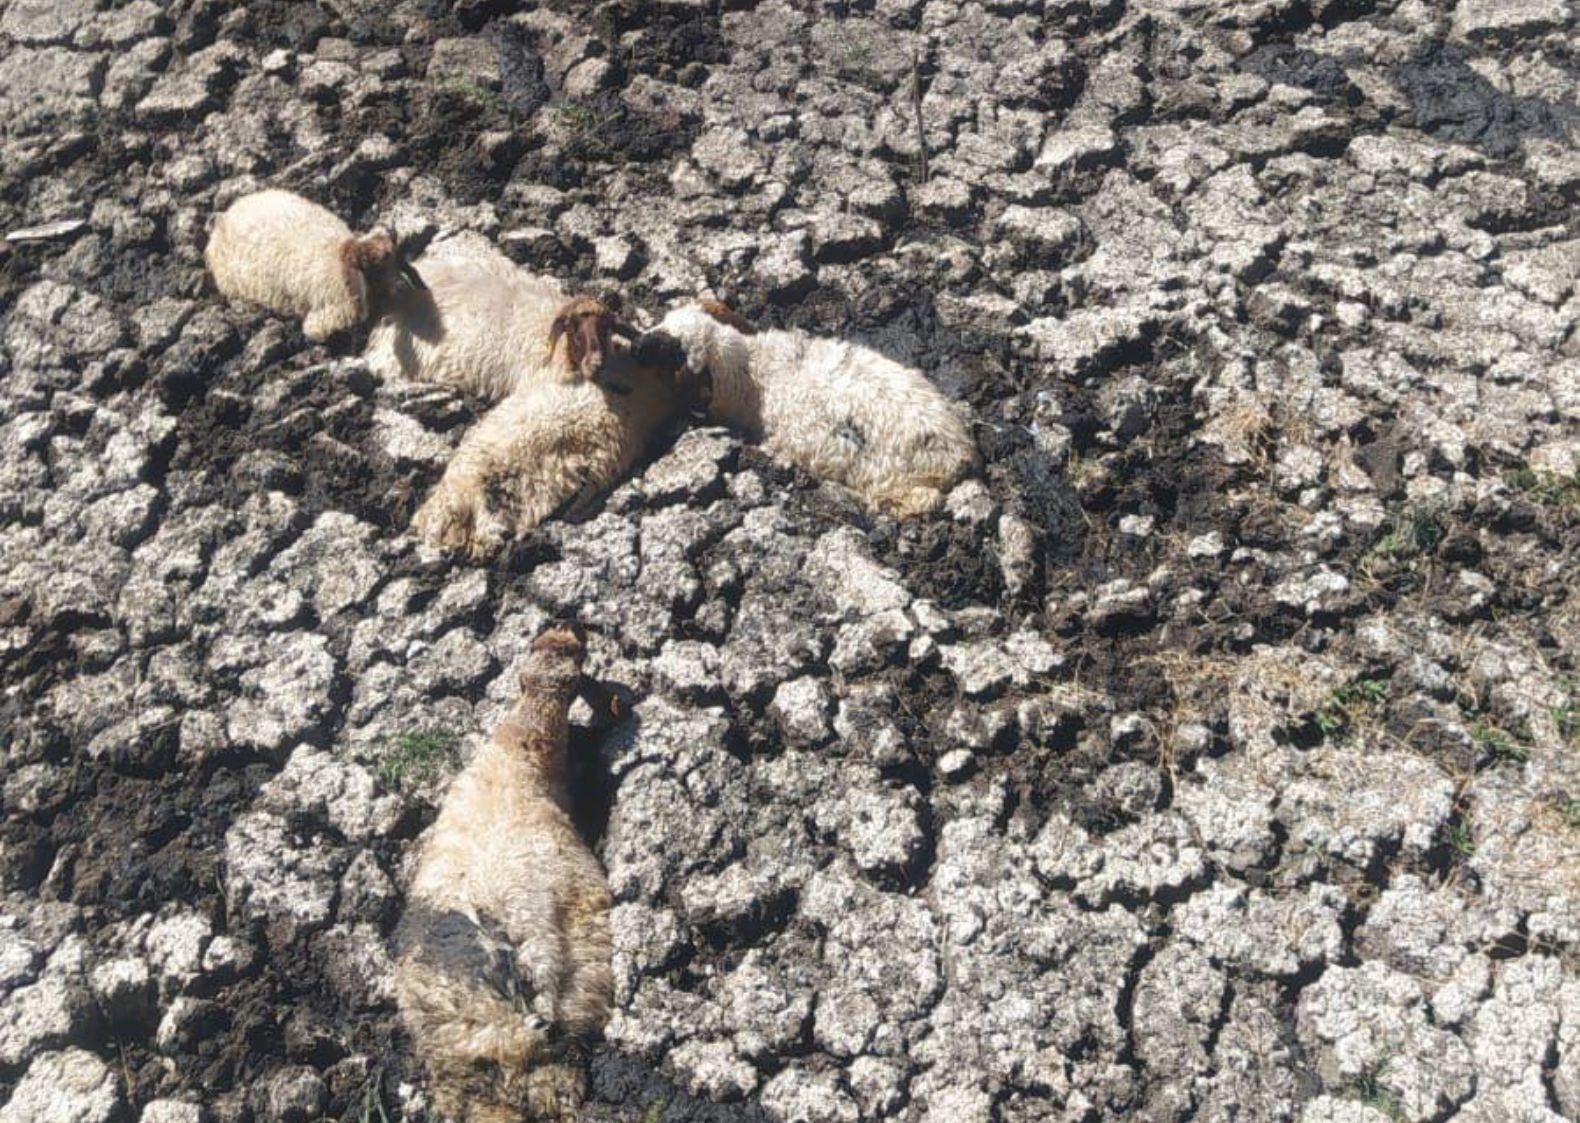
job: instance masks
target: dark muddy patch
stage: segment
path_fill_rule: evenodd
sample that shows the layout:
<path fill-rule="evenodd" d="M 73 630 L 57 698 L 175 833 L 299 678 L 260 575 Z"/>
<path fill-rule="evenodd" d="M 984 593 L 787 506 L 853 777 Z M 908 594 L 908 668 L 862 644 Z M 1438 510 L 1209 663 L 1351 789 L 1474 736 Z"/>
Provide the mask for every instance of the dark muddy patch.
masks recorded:
<path fill-rule="evenodd" d="M 972 604 L 998 604 L 1004 593 L 1002 574 L 997 555 L 996 540 L 989 524 L 970 526 L 954 522 L 945 512 L 919 523 L 897 528 L 884 527 L 870 539 L 879 560 L 897 569 L 915 595 L 933 600 L 941 607 L 952 610 Z"/>
<path fill-rule="evenodd" d="M 350 512 L 380 528 L 405 528 L 427 482 L 397 469 L 379 445 L 374 429 L 373 380 L 362 369 L 321 366 L 290 370 L 267 366 L 251 371 L 233 369 L 217 378 L 200 400 L 188 404 L 180 413 L 174 469 L 201 472 L 223 506 L 236 508 L 258 489 L 275 489 L 299 499 L 310 516 L 326 510 Z"/>
<path fill-rule="evenodd" d="M 718 1104 L 690 1095 L 644 1062 L 609 1049 L 601 1049 L 594 1053 L 590 1070 L 590 1103 L 583 1116 L 587 1123 L 752 1123 L 771 1123 L 771 1117 L 761 1108 L 748 1104 Z"/>
<path fill-rule="evenodd" d="M 490 30 L 490 37 L 498 51 L 501 88 L 500 98 L 505 109 L 519 119 L 524 119 L 536 111 L 552 97 L 553 92 L 547 79 L 543 59 L 528 36 L 515 24 L 497 23 Z"/>
<path fill-rule="evenodd" d="M 1415 127 L 1439 140 L 1473 145 L 1499 160 L 1516 156 L 1524 139 L 1566 141 L 1580 122 L 1580 114 L 1571 108 L 1532 97 L 1514 97 L 1498 89 L 1472 68 L 1462 48 L 1437 43 L 1394 72 L 1393 77 L 1410 101 Z"/>
<path fill-rule="evenodd" d="M 633 31 L 638 33 L 634 40 L 622 48 L 621 62 L 630 73 L 645 74 L 687 86 L 699 84 L 709 66 L 729 62 L 729 52 L 720 30 L 717 8 L 661 8 L 656 11 L 642 0 L 620 0 L 600 7 L 592 25 L 606 41 L 614 43 Z"/>
<path fill-rule="evenodd" d="M 602 162 L 626 164 L 648 164 L 679 151 L 689 150 L 697 125 L 678 114 L 658 117 L 631 109 L 616 91 L 604 91 L 589 99 L 566 102 L 548 109 L 558 114 L 572 133 L 564 154 L 583 163 Z"/>
<path fill-rule="evenodd" d="M 1319 103 L 1331 106 L 1351 108 L 1364 102 L 1364 94 L 1350 81 L 1341 61 L 1329 55 L 1322 55 L 1287 44 L 1271 44 L 1255 50 L 1239 61 L 1239 68 L 1269 81 L 1299 87 L 1315 95 Z"/>

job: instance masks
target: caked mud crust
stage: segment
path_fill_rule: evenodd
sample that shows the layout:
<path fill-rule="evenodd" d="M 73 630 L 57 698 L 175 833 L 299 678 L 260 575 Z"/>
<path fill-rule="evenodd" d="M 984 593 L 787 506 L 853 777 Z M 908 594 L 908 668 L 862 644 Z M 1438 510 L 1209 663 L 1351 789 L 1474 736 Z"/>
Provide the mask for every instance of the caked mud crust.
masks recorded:
<path fill-rule="evenodd" d="M 528 642 L 554 617 L 586 625 L 589 673 L 622 686 L 633 714 L 613 730 L 575 729 L 576 811 L 614 890 L 615 1014 L 588 1062 L 589 1120 L 1194 1120 L 1558 1119 L 1580 1115 L 1579 669 L 1576 306 L 1576 44 L 1557 3 L 1311 1 L 651 5 L 293 3 L 11 4 L 0 11 L 0 231 L 82 217 L 79 230 L 0 244 L 0 987 L 0 1106 L 66 1087 L 82 1123 L 422 1118 L 429 1100 L 391 1002 L 389 945 L 411 849 L 456 768 L 511 701 Z M 359 230 L 383 223 L 413 252 L 440 230 L 475 229 L 576 293 L 619 293 L 635 326 L 707 291 L 755 325 L 850 336 L 922 369 L 974 411 L 984 479 L 914 526 L 880 521 L 717 430 L 691 431 L 578 521 L 551 520 L 491 567 L 423 561 L 402 532 L 477 409 L 439 390 L 384 385 L 342 348 L 307 347 L 295 325 L 219 301 L 202 272 L 205 225 L 232 197 L 265 184 L 307 191 Z"/>

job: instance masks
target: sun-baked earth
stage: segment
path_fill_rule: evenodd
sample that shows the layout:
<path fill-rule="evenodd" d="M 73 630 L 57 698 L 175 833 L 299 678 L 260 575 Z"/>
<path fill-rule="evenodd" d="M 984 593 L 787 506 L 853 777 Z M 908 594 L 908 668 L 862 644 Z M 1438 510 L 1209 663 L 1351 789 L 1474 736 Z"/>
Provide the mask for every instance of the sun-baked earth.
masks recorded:
<path fill-rule="evenodd" d="M 509 701 L 528 640 L 552 616 L 576 615 L 590 628 L 591 668 L 635 703 L 624 725 L 578 736 L 580 812 L 613 886 L 617 1010 L 591 1061 L 594 1121 L 1009 1123 L 1062 1120 L 1534 1123 L 1580 1117 L 1580 234 L 1580 34 L 1571 0 L 915 0 L 544 3 L 9 0 L 0 19 L 0 401 L 0 1123 L 392 1123 L 423 1118 L 427 1094 L 392 1012 L 387 941 L 406 861 L 449 776 Z M 441 390 L 379 384 L 348 343 L 312 348 L 295 325 L 216 300 L 200 266 L 207 219 L 233 197 L 263 184 L 296 187 L 363 227 L 382 220 L 412 242 L 468 227 L 582 291 L 622 293 L 638 322 L 706 288 L 758 321 L 848 335 L 916 364 L 975 410 L 986 469 L 937 519 L 897 528 L 767 461 L 721 430 L 692 430 L 580 524 L 552 523 L 489 568 L 420 557 L 402 528 L 476 410 Z"/>

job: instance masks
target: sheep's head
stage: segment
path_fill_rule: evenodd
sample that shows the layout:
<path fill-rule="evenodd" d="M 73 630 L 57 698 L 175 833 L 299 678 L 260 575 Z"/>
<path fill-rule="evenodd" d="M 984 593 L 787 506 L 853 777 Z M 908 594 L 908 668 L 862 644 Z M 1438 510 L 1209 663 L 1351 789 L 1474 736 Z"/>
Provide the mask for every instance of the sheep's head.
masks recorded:
<path fill-rule="evenodd" d="M 519 679 L 523 690 L 566 692 L 573 690 L 580 681 L 582 664 L 585 654 L 585 637 L 581 628 L 572 622 L 552 625 L 539 634 L 532 642 L 528 659 Z"/>
<path fill-rule="evenodd" d="M 342 248 L 342 261 L 350 278 L 360 278 L 362 287 L 375 314 L 381 312 L 405 291 L 426 292 L 426 285 L 408 260 L 392 233 L 382 228 L 376 228 L 368 233 L 348 240 Z"/>
<path fill-rule="evenodd" d="M 705 413 L 707 405 L 707 379 L 700 379 L 688 372 L 685 353 L 674 337 L 660 330 L 646 332 L 637 340 L 629 352 L 630 361 L 634 366 L 659 382 L 679 402 L 679 408 L 688 413 Z"/>
<path fill-rule="evenodd" d="M 651 366 L 666 362 L 681 367 L 678 388 L 690 392 L 705 408 L 713 380 L 746 371 L 748 360 L 746 337 L 755 334 L 755 327 L 724 304 L 713 300 L 702 300 L 695 304 L 677 308 L 668 313 L 657 327 L 641 338 L 636 347 L 638 356 L 647 356 Z"/>
<path fill-rule="evenodd" d="M 617 334 L 630 341 L 636 339 L 636 332 L 603 303 L 591 297 L 578 297 L 562 305 L 551 325 L 548 342 L 549 355 L 554 357 L 562 337 L 565 341 L 565 367 L 582 378 L 591 378 L 612 352 L 612 337 Z"/>

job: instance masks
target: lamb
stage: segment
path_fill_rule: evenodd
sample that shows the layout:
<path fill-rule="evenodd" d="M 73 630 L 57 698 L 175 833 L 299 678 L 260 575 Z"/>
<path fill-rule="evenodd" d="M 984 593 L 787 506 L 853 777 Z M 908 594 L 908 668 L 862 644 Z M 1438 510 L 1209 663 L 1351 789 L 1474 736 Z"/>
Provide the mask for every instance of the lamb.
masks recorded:
<path fill-rule="evenodd" d="M 412 532 L 428 545 L 480 558 L 497 550 L 509 538 L 533 528 L 562 508 L 579 509 L 619 479 L 644 454 L 656 435 L 681 415 L 687 403 L 675 382 L 683 358 L 673 341 L 653 340 L 640 347 L 610 354 L 591 380 L 569 383 L 550 381 L 526 385 L 501 402 L 461 441 L 442 478 L 413 518 Z"/>
<path fill-rule="evenodd" d="M 555 281 L 523 271 L 479 236 L 464 235 L 444 240 L 429 249 L 416 263 L 428 285 L 425 293 L 401 302 L 372 331 L 365 356 L 371 369 L 385 378 L 432 382 L 493 403 L 528 383 L 543 381 L 573 382 L 591 377 L 611 350 L 611 334 L 634 338 L 635 332 L 593 298 L 569 298 Z"/>
<path fill-rule="evenodd" d="M 939 508 L 947 490 L 977 469 L 979 461 L 963 410 L 940 393 L 920 371 L 901 365 L 866 347 L 786 330 L 758 331 L 744 319 L 717 301 L 703 301 L 671 310 L 650 336 L 674 340 L 684 352 L 688 378 L 700 381 L 697 392 L 707 397 L 709 418 L 739 430 L 781 460 L 852 490 L 865 504 L 903 519 Z"/>
<path fill-rule="evenodd" d="M 520 679 L 521 695 L 514 708 L 455 782 L 421 848 L 405 911 L 395 930 L 395 993 L 400 1013 L 430 1077 L 438 1110 L 456 1123 L 507 1123 L 524 1119 L 572 1121 L 586 1092 L 575 1039 L 600 1032 L 609 1016 L 613 987 L 609 917 L 611 897 L 603 871 L 571 823 L 567 785 L 568 708 L 583 685 L 584 638 L 573 629 L 556 625 L 537 636 Z"/>
<path fill-rule="evenodd" d="M 289 191 L 270 189 L 237 198 L 216 220 L 205 250 L 205 261 L 221 294 L 258 303 L 279 314 L 303 316 L 303 333 L 316 343 L 365 324 L 392 302 L 395 292 L 403 287 L 422 288 L 422 279 L 402 258 L 392 234 L 380 228 L 357 237 L 341 219 L 317 204 Z"/>

